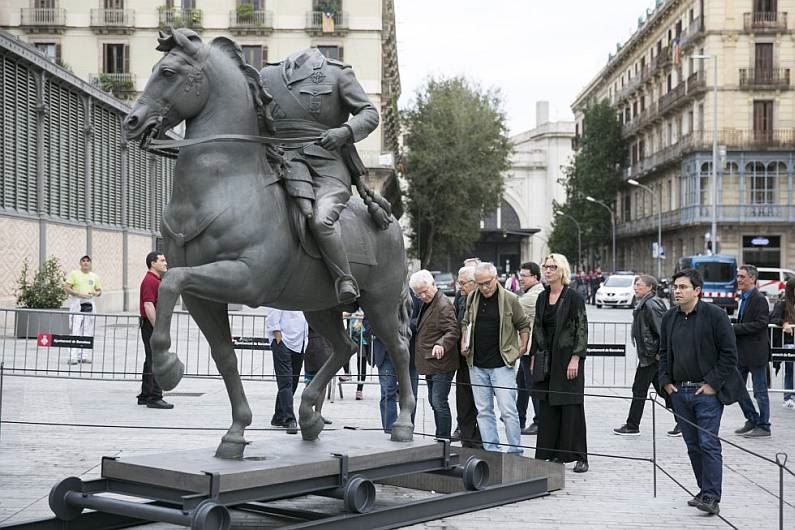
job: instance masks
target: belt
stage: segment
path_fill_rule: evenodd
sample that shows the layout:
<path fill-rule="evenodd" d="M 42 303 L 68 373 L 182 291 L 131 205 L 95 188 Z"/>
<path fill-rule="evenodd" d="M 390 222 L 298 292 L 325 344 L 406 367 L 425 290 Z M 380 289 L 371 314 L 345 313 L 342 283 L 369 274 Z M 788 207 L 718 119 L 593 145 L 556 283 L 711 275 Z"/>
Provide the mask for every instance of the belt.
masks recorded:
<path fill-rule="evenodd" d="M 676 386 L 687 388 L 697 388 L 702 386 L 707 383 L 700 381 L 702 382 L 685 381 L 678 383 Z"/>

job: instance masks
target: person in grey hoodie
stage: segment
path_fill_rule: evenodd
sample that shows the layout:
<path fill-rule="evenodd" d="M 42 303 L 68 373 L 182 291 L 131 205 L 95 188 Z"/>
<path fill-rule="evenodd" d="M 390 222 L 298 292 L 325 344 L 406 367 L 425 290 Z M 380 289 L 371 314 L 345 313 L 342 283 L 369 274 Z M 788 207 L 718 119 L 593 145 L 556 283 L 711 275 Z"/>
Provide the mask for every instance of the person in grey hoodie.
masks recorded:
<path fill-rule="evenodd" d="M 658 383 L 658 371 L 660 328 L 663 316 L 667 310 L 663 300 L 656 296 L 657 282 L 654 277 L 647 275 L 639 275 L 636 280 L 634 286 L 637 302 L 636 306 L 633 312 L 632 338 L 637 350 L 638 364 L 635 374 L 632 390 L 633 398 L 626 423 L 620 427 L 613 430 L 615 434 L 625 436 L 636 436 L 640 434 L 639 427 L 643 412 L 648 389 L 652 383 L 660 396 L 667 397 L 667 393 L 660 391 Z"/>

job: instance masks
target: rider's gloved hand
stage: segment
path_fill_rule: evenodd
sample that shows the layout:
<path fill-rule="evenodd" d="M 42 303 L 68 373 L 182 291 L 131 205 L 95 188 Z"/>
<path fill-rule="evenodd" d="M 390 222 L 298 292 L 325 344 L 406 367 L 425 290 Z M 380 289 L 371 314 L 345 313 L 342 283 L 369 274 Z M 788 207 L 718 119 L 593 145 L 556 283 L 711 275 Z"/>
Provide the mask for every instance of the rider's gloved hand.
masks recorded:
<path fill-rule="evenodd" d="M 320 145 L 327 150 L 335 150 L 347 143 L 352 139 L 350 129 L 347 127 L 340 127 L 327 130 L 322 135 L 320 141 Z"/>

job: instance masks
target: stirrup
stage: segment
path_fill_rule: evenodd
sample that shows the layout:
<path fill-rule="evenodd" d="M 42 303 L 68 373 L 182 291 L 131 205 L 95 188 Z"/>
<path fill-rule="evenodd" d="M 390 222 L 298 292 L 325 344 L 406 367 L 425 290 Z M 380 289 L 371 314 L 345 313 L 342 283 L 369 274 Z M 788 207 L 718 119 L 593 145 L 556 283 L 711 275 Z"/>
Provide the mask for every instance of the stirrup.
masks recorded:
<path fill-rule="evenodd" d="M 350 276 L 341 276 L 335 282 L 335 287 L 337 299 L 340 304 L 352 304 L 359 296 L 359 291 L 358 286 L 354 278 Z"/>

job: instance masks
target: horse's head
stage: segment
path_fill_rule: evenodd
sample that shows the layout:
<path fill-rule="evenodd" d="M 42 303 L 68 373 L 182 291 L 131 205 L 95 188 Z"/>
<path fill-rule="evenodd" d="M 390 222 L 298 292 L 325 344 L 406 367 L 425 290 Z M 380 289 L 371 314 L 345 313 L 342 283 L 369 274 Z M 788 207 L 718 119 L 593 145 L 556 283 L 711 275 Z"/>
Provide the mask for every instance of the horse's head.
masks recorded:
<path fill-rule="evenodd" d="M 187 29 L 171 29 L 169 33 L 160 33 L 157 50 L 167 53 L 154 67 L 144 91 L 124 121 L 123 125 L 128 138 L 132 139 L 143 136 L 143 141 L 160 136 L 167 130 L 199 113 L 206 103 L 209 93 L 207 76 L 203 73 L 209 50 L 196 33 Z"/>

